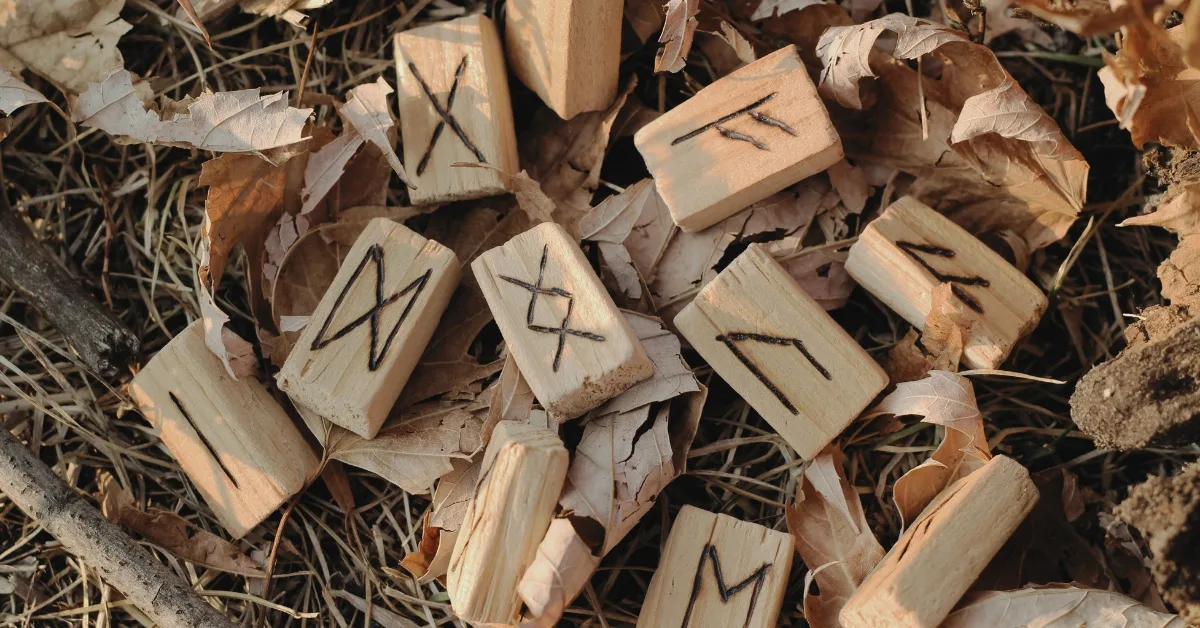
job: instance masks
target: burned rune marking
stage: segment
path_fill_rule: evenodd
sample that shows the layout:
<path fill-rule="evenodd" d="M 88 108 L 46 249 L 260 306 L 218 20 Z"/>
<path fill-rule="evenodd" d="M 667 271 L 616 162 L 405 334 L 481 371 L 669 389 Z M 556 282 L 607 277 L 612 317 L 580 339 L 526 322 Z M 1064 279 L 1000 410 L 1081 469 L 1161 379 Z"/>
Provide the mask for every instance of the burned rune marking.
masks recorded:
<path fill-rule="evenodd" d="M 770 150 L 766 144 L 754 136 L 726 128 L 725 124 L 741 116 L 746 116 L 760 124 L 779 129 L 793 136 L 797 135 L 796 131 L 783 122 L 759 111 L 758 108 L 775 97 L 778 92 L 774 92 L 748 105 L 681 136 L 672 141 L 673 146 L 698 136 L 711 129 L 715 129 L 725 138 L 749 143 L 761 150 Z"/>
<path fill-rule="evenodd" d="M 826 380 L 832 381 L 832 374 L 811 354 L 800 339 L 770 336 L 752 333 L 736 332 L 717 336 L 716 340 L 725 344 L 735 356 L 762 384 L 768 388 L 785 407 L 794 414 L 799 414 L 798 410 L 777 385 L 768 378 L 737 346 L 737 342 L 749 340 L 762 343 L 783 346 L 794 346 Z"/>
<path fill-rule="evenodd" d="M 488 163 L 484 155 L 471 140 L 452 113 L 450 113 L 453 107 L 459 85 L 468 63 L 469 55 L 464 55 L 458 66 L 446 100 L 445 108 L 440 104 L 429 86 L 419 72 L 414 63 L 409 62 L 408 67 L 417 80 L 426 96 L 441 119 L 435 127 L 432 133 L 426 150 L 417 168 L 417 175 L 422 175 L 428 165 L 435 147 L 444 129 L 448 125 L 461 141 L 475 156 L 480 163 Z"/>
<path fill-rule="evenodd" d="M 374 371 L 378 369 L 402 325 L 407 319 L 431 276 L 432 268 L 399 291 L 385 298 L 384 293 L 385 279 L 383 263 L 384 259 L 384 250 L 379 244 L 371 246 L 347 283 L 342 289 L 316 337 L 311 344 L 311 350 L 317 351 L 344 337 L 365 323 L 370 322 L 370 353 L 368 357 L 369 370 Z M 374 262 L 376 274 L 375 305 L 369 310 L 348 323 L 327 339 L 325 336 L 351 288 L 355 285 L 369 262 Z M 379 347 L 381 319 L 384 309 L 411 293 L 413 293 L 399 319 L 389 333 L 381 348 Z"/>
<path fill-rule="evenodd" d="M 217 464 L 234 487 L 240 489 L 236 480 L 219 456 L 215 448 L 199 428 L 195 421 L 174 392 L 169 391 L 168 394 L 171 400 L 187 422 L 191 427 Z"/>
<path fill-rule="evenodd" d="M 952 293 L 973 311 L 982 314 L 983 308 L 977 299 L 964 290 L 962 286 L 990 287 L 990 283 L 987 279 L 977 276 L 972 276 L 945 274 L 937 270 L 917 253 L 921 253 L 947 259 L 954 258 L 957 254 L 951 249 L 930 245 L 917 244 L 905 241 L 897 241 L 897 246 L 926 270 L 940 283 L 950 283 Z"/>
<path fill-rule="evenodd" d="M 705 546 L 698 565 L 687 609 L 680 628 L 687 628 L 695 605 L 699 596 L 703 579 L 703 572 L 706 563 L 711 560 L 719 595 L 723 604 L 728 602 L 730 598 L 753 584 L 753 588 L 743 628 L 749 626 L 752 618 L 771 563 L 766 563 L 745 579 L 731 587 L 726 586 L 719 557 L 716 547 L 710 543 Z"/>
<path fill-rule="evenodd" d="M 594 333 L 573 329 L 569 325 L 573 310 L 574 299 L 573 294 L 559 287 L 548 288 L 543 287 L 545 271 L 548 257 L 548 245 L 544 245 L 539 267 L 537 283 L 533 284 L 512 277 L 501 275 L 499 277 L 530 292 L 530 299 L 527 310 L 527 328 L 535 332 L 558 335 L 557 349 L 553 361 L 553 372 L 558 371 L 568 335 L 584 338 L 595 341 L 604 341 L 605 337 Z M 540 295 L 555 296 L 567 298 L 567 311 L 558 327 L 550 327 L 534 324 L 535 309 Z"/>

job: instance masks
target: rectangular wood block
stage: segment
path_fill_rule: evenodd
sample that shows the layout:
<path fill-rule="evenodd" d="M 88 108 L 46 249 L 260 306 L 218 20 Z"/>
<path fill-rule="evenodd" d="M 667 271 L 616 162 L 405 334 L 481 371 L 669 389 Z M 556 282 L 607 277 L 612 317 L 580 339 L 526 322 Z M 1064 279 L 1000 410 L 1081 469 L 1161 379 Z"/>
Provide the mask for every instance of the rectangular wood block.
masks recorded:
<path fill-rule="evenodd" d="M 507 173 L 519 171 L 515 132 L 503 51 L 494 22 L 481 13 L 466 17 L 400 32 L 394 36 L 394 53 L 399 81 L 398 105 L 405 160 L 415 188 L 408 191 L 413 204 L 437 203 L 476 198 L 504 193 L 507 187 L 501 173 L 485 168 L 452 167 L 457 162 L 487 163 Z"/>
<path fill-rule="evenodd" d="M 564 483 L 569 462 L 568 453 L 556 433 L 546 428 L 509 421 L 500 421 L 494 430 L 484 456 L 480 480 L 460 528 L 450 561 L 447 587 L 453 608 L 460 618 L 474 624 L 515 625 L 521 604 L 517 589 L 521 576 L 536 557 L 537 549 L 550 524 Z"/>
<path fill-rule="evenodd" d="M 794 553 L 792 535 L 722 514 L 715 514 L 685 504 L 675 519 L 658 567 L 651 581 L 637 624 L 638 628 L 682 627 L 693 628 L 773 628 L 777 622 L 788 580 Z"/>
<path fill-rule="evenodd" d="M 604 109 L 613 103 L 617 94 L 624 0 L 509 0 L 506 6 L 506 46 L 512 72 L 563 119 L 570 119 L 580 113 Z"/>
<path fill-rule="evenodd" d="M 759 246 L 753 243 L 710 283 L 673 320 L 679 331 L 731 387 L 743 397 L 803 458 L 811 459 L 858 415 L 888 383 L 887 375 L 856 342 Z"/>
<path fill-rule="evenodd" d="M 931 307 L 933 289 L 949 281 L 955 297 L 951 302 L 958 315 L 971 323 L 963 353 L 963 362 L 971 368 L 997 368 L 1003 363 L 1018 340 L 1035 328 L 1047 306 L 1047 298 L 1036 285 L 979 240 L 946 217 L 911 197 L 904 197 L 889 206 L 881 216 L 870 223 L 850 250 L 845 268 L 857 282 L 918 329 L 923 329 Z"/>
<path fill-rule="evenodd" d="M 460 264 L 453 252 L 391 220 L 377 217 L 370 223 L 352 247 L 277 377 L 278 385 L 296 403 L 365 438 L 373 438 L 391 410 L 434 331 L 461 276 Z"/>
<path fill-rule="evenodd" d="M 511 354 L 541 405 L 558 420 L 573 419 L 652 375 L 653 367 L 638 339 L 587 261 L 577 243 L 556 223 L 543 223 L 478 257 L 471 266 Z"/>
<path fill-rule="evenodd" d="M 637 132 L 634 140 L 675 223 L 686 231 L 700 231 L 842 160 L 842 143 L 794 45 L 789 45 L 716 81 Z"/>
<path fill-rule="evenodd" d="M 300 491 L 319 467 L 317 457 L 289 416 L 257 379 L 244 376 L 236 380 L 230 376 L 221 360 L 206 347 L 203 321 L 196 321 L 168 343 L 137 375 L 128 386 L 132 398 L 229 534 L 237 539 L 256 526 L 288 499 Z"/>
<path fill-rule="evenodd" d="M 916 519 L 842 609 L 839 618 L 843 628 L 937 628 L 1034 506 L 1039 497 L 1037 489 L 1023 465 L 1000 454 L 983 467 L 947 488 Z"/>

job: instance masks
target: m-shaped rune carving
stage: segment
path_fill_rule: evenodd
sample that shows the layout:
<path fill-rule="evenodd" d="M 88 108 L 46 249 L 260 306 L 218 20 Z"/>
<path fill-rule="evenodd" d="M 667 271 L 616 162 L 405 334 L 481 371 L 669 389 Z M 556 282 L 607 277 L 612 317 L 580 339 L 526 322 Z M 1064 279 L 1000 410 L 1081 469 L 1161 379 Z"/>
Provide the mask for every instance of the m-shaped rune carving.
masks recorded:
<path fill-rule="evenodd" d="M 757 109 L 775 97 L 778 92 L 774 92 L 748 105 L 715 120 L 679 137 L 672 141 L 672 145 L 676 145 L 700 135 L 709 130 L 715 128 L 722 136 L 733 140 L 747 142 L 762 150 L 770 150 L 766 144 L 753 136 L 730 129 L 723 125 L 734 119 L 746 115 L 756 122 L 766 126 L 779 129 L 793 136 L 797 135 L 796 131 L 784 122 L 769 116 Z"/>
<path fill-rule="evenodd" d="M 819 373 L 827 380 L 832 381 L 832 374 L 811 354 L 800 339 L 792 338 L 771 336 L 753 333 L 735 332 L 717 336 L 716 340 L 725 344 L 735 356 L 763 385 L 768 388 L 785 407 L 794 414 L 799 414 L 798 410 L 777 385 L 766 376 L 759 367 L 752 362 L 740 349 L 735 343 L 748 340 L 766 344 L 795 347 Z"/>
<path fill-rule="evenodd" d="M 172 391 L 168 391 L 168 396 L 186 421 L 191 427 L 229 481 L 233 484 L 234 488 L 240 488 L 236 480 L 229 469 L 221 459 L 216 449 L 200 429 L 190 414 L 176 394 Z"/>
<path fill-rule="evenodd" d="M 311 350 L 317 351 L 342 338 L 368 321 L 370 325 L 370 352 L 368 358 L 369 370 L 374 371 L 378 369 L 402 325 L 410 314 L 431 276 L 432 268 L 399 291 L 385 298 L 384 293 L 385 282 L 384 265 L 384 249 L 377 244 L 370 247 L 368 251 L 340 293 L 311 346 Z M 375 305 L 369 310 L 348 323 L 328 338 L 325 337 L 351 288 L 355 285 L 369 262 L 373 262 L 376 270 Z M 383 345 L 379 347 L 381 318 L 385 309 L 411 293 L 412 294 L 399 319 L 390 331 Z"/>
<path fill-rule="evenodd" d="M 487 163 L 487 159 L 466 133 L 451 111 L 453 107 L 460 81 L 467 67 L 469 55 L 464 55 L 458 66 L 446 100 L 445 108 L 441 105 L 430 87 L 421 75 L 413 62 L 409 62 L 408 67 L 417 80 L 426 96 L 441 119 L 435 127 L 432 133 L 426 150 L 417 167 L 417 175 L 422 175 L 428 165 L 435 147 L 444 129 L 448 125 L 454 133 L 475 156 L 480 163 Z"/>
<path fill-rule="evenodd" d="M 948 259 L 955 257 L 956 253 L 951 249 L 930 245 L 918 244 L 905 241 L 897 241 L 897 246 L 926 270 L 940 283 L 950 283 L 952 293 L 969 308 L 978 313 L 983 314 L 983 309 L 980 303 L 961 286 L 968 286 L 989 287 L 990 283 L 987 279 L 977 276 L 954 275 L 942 273 L 937 270 L 918 254 L 922 253 Z"/>
<path fill-rule="evenodd" d="M 720 561 L 716 547 L 710 543 L 706 545 L 702 553 L 696 572 L 688 606 L 680 628 L 687 628 L 701 590 L 704 568 L 707 562 L 711 560 L 719 595 L 723 603 L 728 603 L 729 599 L 752 584 L 753 588 L 743 628 L 749 626 L 752 618 L 771 563 L 766 563 L 745 579 L 731 587 L 726 586 Z"/>
<path fill-rule="evenodd" d="M 569 326 L 573 309 L 574 299 L 573 294 L 559 287 L 547 288 L 543 287 L 545 271 L 548 257 L 548 245 L 544 245 L 539 267 L 537 283 L 533 284 L 512 277 L 501 275 L 499 277 L 530 292 L 530 299 L 527 310 L 527 328 L 535 332 L 558 335 L 557 349 L 553 361 L 553 372 L 558 371 L 568 335 L 588 339 L 594 341 L 604 341 L 606 337 L 593 333 L 575 329 Z M 535 309 L 540 295 L 556 296 L 567 298 L 567 311 L 558 327 L 550 327 L 534 324 Z"/>

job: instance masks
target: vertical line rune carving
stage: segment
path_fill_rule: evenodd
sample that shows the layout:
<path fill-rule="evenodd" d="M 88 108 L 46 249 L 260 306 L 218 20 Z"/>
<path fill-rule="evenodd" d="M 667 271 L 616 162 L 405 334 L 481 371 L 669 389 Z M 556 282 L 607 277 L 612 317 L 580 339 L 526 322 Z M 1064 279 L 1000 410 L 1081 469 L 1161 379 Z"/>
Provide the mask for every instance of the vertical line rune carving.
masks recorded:
<path fill-rule="evenodd" d="M 413 62 L 408 62 L 408 67 L 420 85 L 427 98 L 441 119 L 435 127 L 432 133 L 427 147 L 417 168 L 417 176 L 422 175 L 428 165 L 435 147 L 445 127 L 449 126 L 454 133 L 474 155 L 479 163 L 489 163 L 478 147 L 474 144 L 451 111 L 453 107 L 459 86 L 468 64 L 469 55 L 464 55 L 456 70 L 453 81 L 447 96 L 445 108 L 439 103 L 436 96 L 422 76 Z"/>
<path fill-rule="evenodd" d="M 384 298 L 385 275 L 384 266 L 384 249 L 377 244 L 370 247 L 351 277 L 343 287 L 317 335 L 311 345 L 311 350 L 317 351 L 344 337 L 368 321 L 370 325 L 370 353 L 368 357 L 369 370 L 374 371 L 378 369 L 400 329 L 410 314 L 431 277 L 432 269 L 428 269 L 425 273 L 394 294 Z M 369 262 L 373 262 L 376 270 L 375 305 L 369 310 L 345 325 L 328 338 L 325 337 L 351 288 L 355 285 Z M 381 348 L 379 347 L 381 318 L 384 309 L 411 293 L 413 293 L 399 319 L 388 334 Z"/>
<path fill-rule="evenodd" d="M 171 400 L 187 422 L 191 427 L 229 481 L 233 484 L 234 487 L 240 489 L 238 483 L 219 456 L 218 453 L 213 445 L 199 428 L 197 424 L 174 392 L 169 391 L 168 394 Z"/>
<path fill-rule="evenodd" d="M 788 411 L 798 415 L 799 411 L 778 386 L 763 373 L 735 343 L 747 340 L 781 346 L 794 346 L 817 371 L 823 377 L 827 380 L 832 381 L 832 375 L 815 357 L 805 346 L 801 340 L 795 338 L 779 337 L 743 332 L 734 332 L 716 336 L 716 340 L 725 344 L 735 356 L 763 385 L 767 387 Z"/>
<path fill-rule="evenodd" d="M 940 283 L 950 283 L 952 293 L 969 308 L 978 313 L 983 314 L 982 306 L 975 297 L 961 287 L 966 286 L 990 287 L 990 282 L 986 279 L 979 276 L 954 275 L 943 273 L 937 270 L 917 253 L 922 253 L 946 259 L 954 258 L 957 254 L 953 250 L 932 245 L 918 244 L 905 241 L 896 241 L 897 246 L 926 270 Z"/>
<path fill-rule="evenodd" d="M 687 628 L 696 603 L 700 594 L 705 564 L 711 560 L 719 595 L 723 603 L 728 603 L 729 599 L 749 586 L 753 583 L 753 589 L 743 628 L 747 628 L 750 624 L 766 577 L 772 564 L 767 562 L 745 579 L 731 587 L 726 586 L 718 553 L 716 547 L 710 543 L 704 547 L 697 569 L 687 609 L 680 628 Z"/>
<path fill-rule="evenodd" d="M 781 130 L 792 136 L 796 136 L 797 132 L 785 123 L 759 111 L 758 108 L 774 98 L 778 93 L 774 92 L 748 105 L 715 120 L 681 136 L 672 141 L 671 145 L 676 145 L 698 136 L 711 129 L 716 129 L 720 135 L 729 139 L 750 143 L 760 150 L 770 150 L 768 146 L 757 138 L 748 134 L 729 129 L 723 125 L 741 116 L 746 115 L 760 124 Z"/>
<path fill-rule="evenodd" d="M 559 287 L 547 288 L 543 287 L 545 271 L 548 258 L 548 245 L 544 245 L 540 262 L 537 283 L 533 284 L 508 276 L 500 275 L 499 278 L 518 286 L 530 292 L 530 299 L 527 309 L 527 328 L 535 332 L 558 335 L 557 349 L 553 359 L 552 367 L 554 372 L 558 371 L 565 346 L 567 334 L 599 342 L 605 341 L 605 336 L 572 328 L 569 325 L 573 310 L 574 299 L 573 294 Z M 540 295 L 557 296 L 567 299 L 567 311 L 558 327 L 550 327 L 534 324 L 535 309 Z"/>

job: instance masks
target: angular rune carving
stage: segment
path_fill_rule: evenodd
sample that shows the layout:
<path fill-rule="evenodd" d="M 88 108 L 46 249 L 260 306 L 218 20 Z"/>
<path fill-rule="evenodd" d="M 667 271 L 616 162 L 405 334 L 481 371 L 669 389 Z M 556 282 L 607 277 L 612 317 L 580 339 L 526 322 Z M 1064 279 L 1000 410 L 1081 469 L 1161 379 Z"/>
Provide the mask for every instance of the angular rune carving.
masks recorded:
<path fill-rule="evenodd" d="M 334 305 L 312 343 L 311 350 L 317 351 L 342 338 L 365 323 L 370 322 L 370 353 L 368 357 L 369 370 L 374 371 L 378 369 L 401 327 L 411 312 L 432 274 L 432 268 L 399 291 L 385 298 L 384 293 L 385 280 L 383 263 L 384 259 L 384 250 L 379 244 L 371 246 L 335 301 Z M 374 262 L 376 273 L 375 305 L 369 310 L 348 323 L 328 338 L 325 336 L 351 288 L 355 285 L 369 262 Z M 381 320 L 384 309 L 411 293 L 413 293 L 399 319 L 390 331 L 382 346 L 379 346 Z"/>
<path fill-rule="evenodd" d="M 948 259 L 955 257 L 956 253 L 952 250 L 937 246 L 918 244 L 905 241 L 896 241 L 897 246 L 926 270 L 940 283 L 950 283 L 952 293 L 970 309 L 981 314 L 983 309 L 980 303 L 961 286 L 968 286 L 989 287 L 990 283 L 987 279 L 977 276 L 954 275 L 942 273 L 937 270 L 918 254 L 920 253 Z"/>
<path fill-rule="evenodd" d="M 754 136 L 732 130 L 724 126 L 728 122 L 744 115 L 765 126 L 777 128 L 795 137 L 798 133 L 785 123 L 761 112 L 757 109 L 775 97 L 778 92 L 774 92 L 748 105 L 681 136 L 672 141 L 673 146 L 700 135 L 709 130 L 714 128 L 723 136 L 729 139 L 750 143 L 760 150 L 770 150 L 768 146 Z"/>
<path fill-rule="evenodd" d="M 554 334 L 558 336 L 558 345 L 553 361 L 553 371 L 558 372 L 565 345 L 567 335 L 584 338 L 595 341 L 604 341 L 605 337 L 594 333 L 573 329 L 569 325 L 573 309 L 574 299 L 573 294 L 559 287 L 547 288 L 543 287 L 544 277 L 548 256 L 548 245 L 544 245 L 539 267 L 537 283 L 533 284 L 512 277 L 501 275 L 499 277 L 530 292 L 530 299 L 527 310 L 527 328 L 538 333 Z M 534 315 L 539 295 L 557 296 L 567 298 L 567 311 L 558 327 L 548 327 L 534 324 Z"/>
<path fill-rule="evenodd" d="M 761 343 L 783 346 L 794 346 L 826 380 L 832 381 L 832 375 L 808 350 L 800 339 L 741 332 L 735 332 L 717 336 L 716 340 L 724 343 L 737 358 L 763 385 L 767 387 L 784 406 L 791 412 L 798 415 L 799 411 L 776 384 L 769 379 L 738 347 L 736 343 L 749 340 Z"/>
<path fill-rule="evenodd" d="M 241 489 L 229 470 L 219 456 L 215 448 L 199 428 L 190 414 L 174 392 L 168 391 L 169 397 L 179 411 L 197 435 L 202 443 L 235 488 Z"/>
<path fill-rule="evenodd" d="M 454 133 L 475 156 L 479 163 L 488 163 L 484 155 L 469 137 L 451 112 L 453 107 L 460 81 L 467 67 L 469 55 L 464 55 L 458 66 L 446 100 L 445 108 L 440 104 L 436 96 L 419 72 L 414 63 L 409 62 L 408 67 L 417 80 L 426 96 L 441 119 L 435 127 L 432 133 L 426 150 L 417 168 L 417 174 L 422 175 L 428 165 L 435 147 L 444 129 L 448 125 Z"/>
<path fill-rule="evenodd" d="M 700 592 L 703 579 L 704 568 L 707 562 L 711 560 L 719 595 L 723 604 L 728 602 L 730 598 L 753 584 L 753 588 L 743 628 L 749 626 L 752 618 L 771 563 L 766 563 L 748 577 L 731 587 L 726 586 L 720 561 L 716 547 L 710 543 L 706 545 L 702 553 L 696 572 L 688 606 L 680 628 L 687 628 Z"/>

